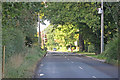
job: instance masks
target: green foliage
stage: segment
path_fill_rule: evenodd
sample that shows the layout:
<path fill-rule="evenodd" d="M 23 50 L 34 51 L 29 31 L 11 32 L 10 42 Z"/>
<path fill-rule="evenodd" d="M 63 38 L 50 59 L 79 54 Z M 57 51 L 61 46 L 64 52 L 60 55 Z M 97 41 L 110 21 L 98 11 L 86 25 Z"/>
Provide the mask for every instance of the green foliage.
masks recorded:
<path fill-rule="evenodd" d="M 95 52 L 95 49 L 94 45 L 90 44 L 88 47 L 88 52 L 92 53 Z"/>
<path fill-rule="evenodd" d="M 80 32 L 83 37 L 84 40 L 88 42 L 91 42 L 95 47 L 95 51 L 96 53 L 100 53 L 100 28 L 101 30 L 100 25 L 100 16 L 97 11 L 97 7 L 98 8 L 100 7 L 100 3 L 98 2 L 99 3 L 92 2 L 86 3 L 88 2 L 84 3 L 80 2 L 76 3 L 68 2 L 69 3 L 65 3 L 59 2 L 61 3 L 47 3 L 48 7 L 42 12 L 44 12 L 46 17 L 45 19 L 51 20 L 50 21 L 52 25 L 53 23 L 54 27 L 55 28 L 59 27 L 56 25 L 64 25 L 68 24 L 73 25 L 75 26 L 72 28 L 76 29 L 76 33 L 77 33 L 77 29 L 80 28 Z M 118 25 L 118 18 L 117 20 L 118 13 L 117 15 L 118 11 L 118 4 L 120 3 L 104 3 L 104 11 L 105 15 L 104 13 L 105 21 L 104 19 L 105 33 L 104 31 L 105 35 L 105 39 L 104 40 L 106 45 L 111 39 L 112 39 L 114 34 L 117 32 L 117 28 L 116 25 Z M 68 28 L 68 31 L 72 29 Z"/>
<path fill-rule="evenodd" d="M 34 4 L 34 7 L 35 5 L 34 2 L 33 4 L 30 3 L 11 3 L 7 2 L 9 3 L 3 3 L 2 8 L 3 6 L 2 13 L 3 14 L 2 21 L 3 29 L 12 28 L 16 28 L 20 30 L 24 33 L 24 36 L 28 36 L 29 37 L 33 40 L 35 34 L 37 34 L 36 28 L 37 26 L 36 27 L 37 22 L 36 24 L 37 19 L 35 13 L 34 14 L 35 10 L 31 8 L 33 7 L 30 5 L 33 5 Z"/>
<path fill-rule="evenodd" d="M 35 47 L 31 48 L 27 48 L 26 51 L 27 49 L 25 57 L 23 54 L 20 59 L 19 57 L 21 56 L 19 54 L 15 54 L 18 56 L 14 57 L 15 55 L 8 59 L 10 60 L 6 63 L 5 74 L 5 78 L 32 78 L 34 74 L 34 73 L 37 63 L 46 52 L 40 50 L 39 47 Z M 21 60 L 22 58 L 22 62 Z M 15 60 L 16 59 L 18 60 Z M 19 65 L 16 65 L 17 64 Z"/>
<path fill-rule="evenodd" d="M 16 2 L 3 2 L 2 5 L 2 43 L 3 41 L 2 46 L 3 44 L 6 48 L 6 57 L 5 55 L 6 61 L 5 76 L 8 78 L 17 78 L 21 77 L 21 78 L 25 77 L 29 77 L 32 76 L 33 72 L 32 70 L 31 72 L 33 66 L 30 65 L 36 65 L 36 62 L 40 59 L 43 54 L 43 52 L 38 49 L 40 48 L 34 48 L 36 49 L 30 48 L 28 51 L 26 47 L 25 48 L 26 37 L 27 37 L 33 42 L 31 43 L 35 43 L 37 42 L 37 38 L 35 36 L 37 33 L 37 20 L 38 18 L 37 13 L 40 13 L 41 8 L 45 5 L 44 4 L 38 3 L 34 3 Z M 20 65 L 16 63 L 21 63 Z M 20 55 L 22 55 L 22 56 L 18 56 Z M 19 66 L 16 66 L 17 64 Z M 15 58 L 16 60 L 13 59 Z M 17 56 L 15 56 L 16 54 Z M 18 58 L 20 57 L 20 59 Z M 16 65 L 14 65 L 15 63 Z"/>
<path fill-rule="evenodd" d="M 3 44 L 1 44 L 6 46 L 6 58 L 7 58 L 15 54 L 15 53 L 18 54 L 25 50 L 25 45 L 24 45 L 27 40 L 26 39 L 27 36 L 31 41 L 32 43 L 36 43 L 37 42 L 37 38 L 35 36 L 37 33 L 37 13 L 34 12 L 39 12 L 40 8 L 44 6 L 40 3 L 33 3 L 15 2 L 16 3 L 12 2 L 5 2 L 3 3 L 2 4 L 2 29 L 3 35 L 2 33 L 3 39 L 2 37 Z"/>
<path fill-rule="evenodd" d="M 58 27 L 55 31 L 55 37 L 56 41 L 60 44 L 58 45 L 67 46 L 71 44 L 72 44 L 73 46 L 76 39 L 75 38 L 75 33 L 76 29 L 72 28 L 75 26 L 68 24 L 70 25 L 62 25 L 64 26 L 60 25 Z"/>
<path fill-rule="evenodd" d="M 54 27 L 50 26 L 45 30 L 47 33 L 47 47 L 51 49 L 51 50 L 55 47 L 59 49 L 61 47 L 63 47 L 67 48 L 67 46 L 71 45 L 69 44 L 74 45 L 74 43 L 76 40 L 77 35 L 75 34 L 76 30 L 77 29 L 72 28 L 75 26 L 71 25 L 58 25 L 58 28 L 53 31 L 52 32 L 53 28 Z"/>
<path fill-rule="evenodd" d="M 2 36 L 3 34 L 2 41 L 4 46 L 5 44 L 6 50 L 6 58 L 11 56 L 15 53 L 21 53 L 23 51 L 24 47 L 24 36 L 22 32 L 18 29 L 12 28 L 8 28 L 4 30 L 3 29 L 3 33 Z"/>
<path fill-rule="evenodd" d="M 104 56 L 108 58 L 107 59 L 108 62 L 113 59 L 114 60 L 118 60 L 118 38 L 116 37 L 114 37 L 113 40 L 112 40 L 106 45 L 105 50 L 103 53 Z"/>
<path fill-rule="evenodd" d="M 0 15 L 0 64 L 2 64 L 2 24 L 1 23 L 2 19 L 2 15 Z M 0 79 L 2 79 L 2 65 L 0 65 L 0 70 L 1 68 L 0 73 Z M 2 3 L 0 1 L 0 13 L 2 13 Z"/>
<path fill-rule="evenodd" d="M 47 37 L 47 41 L 46 45 L 48 49 L 49 50 L 53 50 L 53 48 L 57 48 L 58 44 L 59 43 L 55 42 L 55 40 L 54 36 L 56 35 L 54 30 L 52 33 L 52 28 L 53 30 L 52 26 L 48 26 L 47 30 L 46 28 L 45 30 Z"/>
<path fill-rule="evenodd" d="M 58 47 L 60 48 L 56 51 L 60 51 L 64 52 L 68 51 L 66 47 Z"/>

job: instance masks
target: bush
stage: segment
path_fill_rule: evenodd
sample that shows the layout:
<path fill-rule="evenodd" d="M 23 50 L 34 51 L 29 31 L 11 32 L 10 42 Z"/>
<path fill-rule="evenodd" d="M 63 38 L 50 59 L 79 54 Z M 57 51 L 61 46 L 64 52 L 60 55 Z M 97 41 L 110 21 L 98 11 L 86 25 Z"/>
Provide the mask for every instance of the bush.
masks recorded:
<path fill-rule="evenodd" d="M 107 57 L 106 61 L 108 62 L 112 60 L 118 60 L 118 38 L 116 37 L 114 37 L 113 40 L 112 40 L 106 45 L 105 50 L 103 53 L 105 57 L 106 56 Z"/>
<path fill-rule="evenodd" d="M 45 51 L 40 50 L 39 47 L 34 47 L 30 48 L 26 48 L 26 54 L 24 55 L 25 54 L 20 55 L 22 54 L 16 54 L 11 56 L 7 62 L 5 68 L 6 66 L 5 71 L 5 78 L 32 78 L 34 74 L 35 69 L 38 62 L 45 53 Z"/>
<path fill-rule="evenodd" d="M 3 35 L 2 33 L 3 38 L 2 39 L 3 45 L 5 45 L 6 49 L 6 57 L 10 57 L 11 56 L 15 53 L 21 53 L 23 51 L 24 47 L 24 37 L 22 31 L 19 30 L 15 28 L 8 28 L 4 30 L 3 31 Z"/>
<path fill-rule="evenodd" d="M 88 52 L 92 53 L 96 51 L 95 50 L 94 45 L 90 44 L 88 47 Z"/>

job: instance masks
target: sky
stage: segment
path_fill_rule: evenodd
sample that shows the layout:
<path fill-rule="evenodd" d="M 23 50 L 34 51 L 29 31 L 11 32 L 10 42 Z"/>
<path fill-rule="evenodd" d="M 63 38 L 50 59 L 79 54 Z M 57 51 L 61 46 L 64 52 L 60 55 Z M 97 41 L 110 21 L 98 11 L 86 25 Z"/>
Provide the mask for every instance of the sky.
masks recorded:
<path fill-rule="evenodd" d="M 46 20 L 43 22 L 47 25 L 40 24 L 40 31 L 42 31 L 50 25 L 50 22 Z M 37 27 L 37 32 L 39 32 L 39 27 Z"/>

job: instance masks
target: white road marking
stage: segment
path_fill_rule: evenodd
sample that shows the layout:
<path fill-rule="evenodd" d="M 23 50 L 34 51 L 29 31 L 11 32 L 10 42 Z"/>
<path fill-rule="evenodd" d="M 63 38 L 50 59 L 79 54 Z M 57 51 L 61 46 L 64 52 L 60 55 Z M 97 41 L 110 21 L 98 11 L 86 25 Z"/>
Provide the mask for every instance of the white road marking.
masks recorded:
<path fill-rule="evenodd" d="M 80 69 L 84 69 L 83 68 L 79 66 Z"/>
<path fill-rule="evenodd" d="M 67 58 L 66 55 L 65 58 Z"/>
<path fill-rule="evenodd" d="M 97 77 L 93 76 L 91 77 L 95 78 Z"/>
<path fill-rule="evenodd" d="M 43 64 L 40 65 L 43 66 Z"/>
<path fill-rule="evenodd" d="M 40 74 L 40 76 L 44 76 L 44 74 Z"/>
<path fill-rule="evenodd" d="M 72 63 L 74 63 L 73 61 Z"/>
<path fill-rule="evenodd" d="M 68 58 L 68 60 L 69 60 L 69 59 Z"/>

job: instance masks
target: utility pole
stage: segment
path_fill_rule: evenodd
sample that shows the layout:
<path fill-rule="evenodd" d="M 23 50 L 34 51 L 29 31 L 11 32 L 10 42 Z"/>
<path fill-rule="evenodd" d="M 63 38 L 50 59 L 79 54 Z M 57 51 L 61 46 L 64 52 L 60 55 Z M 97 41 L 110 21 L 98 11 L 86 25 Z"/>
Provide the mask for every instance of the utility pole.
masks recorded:
<path fill-rule="evenodd" d="M 44 50 L 45 48 L 45 31 L 44 33 Z"/>
<path fill-rule="evenodd" d="M 41 50 L 41 42 L 40 37 L 41 39 L 40 28 L 40 17 L 39 19 L 40 14 L 38 12 L 38 21 L 39 31 L 38 42 L 40 48 Z"/>
<path fill-rule="evenodd" d="M 101 54 L 104 50 L 104 15 L 103 4 L 103 0 L 101 0 L 101 7 L 102 11 L 101 16 Z"/>

